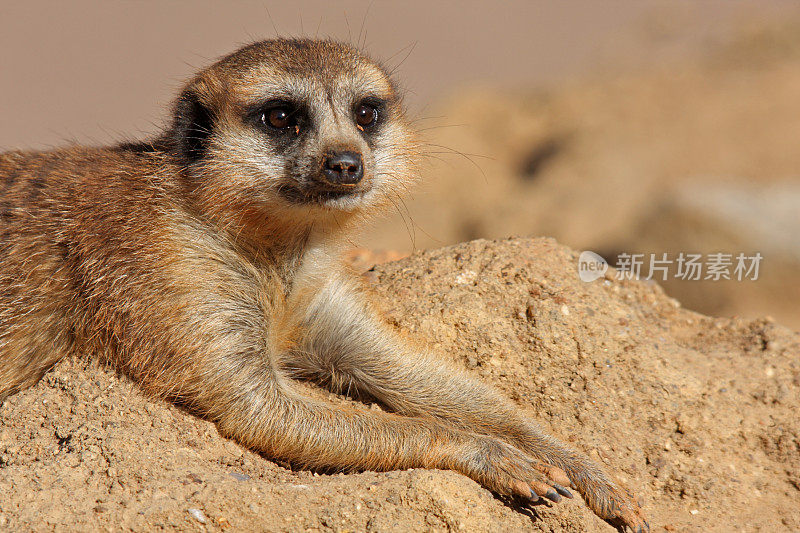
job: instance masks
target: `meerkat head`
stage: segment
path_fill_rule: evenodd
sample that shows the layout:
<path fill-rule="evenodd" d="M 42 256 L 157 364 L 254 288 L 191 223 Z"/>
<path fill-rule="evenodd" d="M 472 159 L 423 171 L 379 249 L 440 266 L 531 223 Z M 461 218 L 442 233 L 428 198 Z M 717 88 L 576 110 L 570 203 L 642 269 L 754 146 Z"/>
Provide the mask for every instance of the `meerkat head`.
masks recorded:
<path fill-rule="evenodd" d="M 280 39 L 260 42 L 242 48 L 198 74 L 184 89 L 176 105 L 173 127 L 168 135 L 186 171 L 191 187 L 205 193 L 208 209 L 235 208 L 238 213 L 247 213 L 255 217 L 285 217 L 295 222 L 300 218 L 312 221 L 374 211 L 376 207 L 389 204 L 416 175 L 415 138 L 406 120 L 397 89 L 385 69 L 349 45 L 330 41 Z"/>

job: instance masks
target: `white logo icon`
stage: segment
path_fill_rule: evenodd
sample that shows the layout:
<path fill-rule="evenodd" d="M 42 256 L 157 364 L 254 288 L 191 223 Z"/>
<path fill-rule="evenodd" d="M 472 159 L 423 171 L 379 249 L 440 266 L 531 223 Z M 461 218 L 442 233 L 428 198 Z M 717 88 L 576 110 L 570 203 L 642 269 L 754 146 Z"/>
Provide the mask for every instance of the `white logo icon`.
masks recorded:
<path fill-rule="evenodd" d="M 608 269 L 608 264 L 605 259 L 596 253 L 591 251 L 584 251 L 579 255 L 578 266 L 578 273 L 581 280 L 585 282 L 590 282 L 603 277 Z"/>

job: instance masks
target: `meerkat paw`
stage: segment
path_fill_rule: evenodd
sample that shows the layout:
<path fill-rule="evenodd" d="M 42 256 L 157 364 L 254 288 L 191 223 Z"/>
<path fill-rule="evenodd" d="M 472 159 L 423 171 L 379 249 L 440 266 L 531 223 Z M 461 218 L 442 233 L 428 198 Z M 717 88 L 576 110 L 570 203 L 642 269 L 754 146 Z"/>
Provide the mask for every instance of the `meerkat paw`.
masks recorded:
<path fill-rule="evenodd" d="M 650 527 L 634 494 L 626 489 L 609 484 L 610 485 L 591 487 L 584 496 L 587 504 L 596 514 L 610 524 L 623 530 L 627 528 L 636 533 L 650 532 Z"/>
<path fill-rule="evenodd" d="M 573 498 L 572 494 L 566 487 L 570 485 L 570 481 L 566 473 L 561 469 L 529 456 L 516 448 L 501 441 L 487 438 L 468 459 L 465 473 L 493 492 L 503 495 L 520 497 L 535 503 L 544 498 L 556 503 L 561 501 L 562 497 Z"/>

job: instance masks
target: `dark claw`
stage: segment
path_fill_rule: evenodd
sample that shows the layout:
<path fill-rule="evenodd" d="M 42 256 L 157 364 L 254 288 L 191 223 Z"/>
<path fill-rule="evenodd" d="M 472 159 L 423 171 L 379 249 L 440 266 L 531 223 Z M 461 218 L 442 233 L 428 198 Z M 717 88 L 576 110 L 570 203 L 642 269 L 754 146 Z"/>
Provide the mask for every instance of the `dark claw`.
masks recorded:
<path fill-rule="evenodd" d="M 544 496 L 554 502 L 557 503 L 561 501 L 561 496 L 553 490 L 549 490 Z"/>
<path fill-rule="evenodd" d="M 638 526 L 635 532 L 636 533 L 643 533 L 650 532 L 650 530 L 649 523 L 645 522 L 644 521 L 644 526 Z"/>
<path fill-rule="evenodd" d="M 539 497 L 531 488 L 530 495 L 530 503 L 532 504 L 536 504 L 541 502 L 542 501 L 541 497 Z"/>
<path fill-rule="evenodd" d="M 551 483 L 551 484 L 556 490 L 559 494 L 568 498 L 573 498 L 573 496 L 571 492 L 564 487 L 560 485 L 555 483 Z"/>

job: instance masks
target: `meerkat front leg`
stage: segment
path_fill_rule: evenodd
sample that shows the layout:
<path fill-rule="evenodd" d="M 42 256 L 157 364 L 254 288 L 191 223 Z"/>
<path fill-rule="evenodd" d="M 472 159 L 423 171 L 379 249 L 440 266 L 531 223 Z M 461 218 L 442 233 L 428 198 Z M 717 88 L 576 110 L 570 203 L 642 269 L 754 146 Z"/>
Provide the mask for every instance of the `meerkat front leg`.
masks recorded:
<path fill-rule="evenodd" d="M 614 524 L 629 526 L 635 531 L 650 530 L 633 495 L 613 482 L 596 464 L 546 434 L 528 417 L 499 393 L 437 357 L 410 346 L 381 321 L 368 304 L 357 283 L 344 277 L 330 280 L 308 305 L 304 321 L 305 341 L 296 359 L 295 369 L 300 375 L 323 382 L 340 391 L 353 390 L 374 398 L 396 413 L 418 417 L 431 417 L 442 420 L 460 429 L 498 437 L 542 461 L 543 472 L 564 472 L 596 514 Z"/>
<path fill-rule="evenodd" d="M 558 482 L 569 482 L 563 472 L 553 480 L 542 473 L 540 462 L 501 440 L 488 436 L 465 432 L 430 418 L 410 417 L 352 407 L 339 407 L 328 402 L 316 400 L 301 392 L 296 383 L 272 365 L 276 355 L 256 352 L 221 353 L 209 352 L 178 354 L 174 362 L 161 367 L 152 379 L 146 375 L 136 376 L 149 392 L 174 399 L 217 424 L 222 434 L 272 458 L 284 460 L 301 467 L 341 470 L 370 470 L 381 471 L 412 468 L 450 469 L 461 473 L 501 494 L 538 500 L 540 496 L 557 499 Z M 129 368 L 127 373 L 135 375 L 135 370 Z"/>

